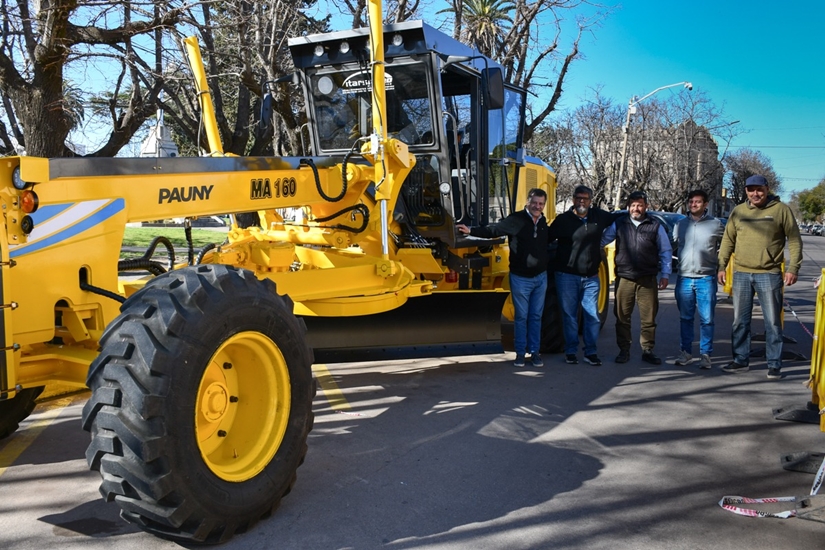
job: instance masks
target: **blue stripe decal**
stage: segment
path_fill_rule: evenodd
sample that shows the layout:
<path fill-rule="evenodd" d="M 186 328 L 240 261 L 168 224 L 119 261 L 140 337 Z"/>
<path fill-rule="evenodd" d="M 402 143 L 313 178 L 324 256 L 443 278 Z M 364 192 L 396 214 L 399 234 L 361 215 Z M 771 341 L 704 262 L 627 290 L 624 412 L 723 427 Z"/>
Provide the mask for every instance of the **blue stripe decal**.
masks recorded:
<path fill-rule="evenodd" d="M 92 215 L 76 224 L 66 228 L 62 231 L 31 245 L 24 245 L 10 252 L 10 257 L 16 257 L 38 251 L 73 237 L 94 226 L 104 222 L 114 216 L 125 208 L 125 202 L 123 198 L 114 200 L 114 201 Z"/>
<path fill-rule="evenodd" d="M 74 205 L 74 203 L 64 203 L 66 204 L 51 205 L 40 208 L 35 212 L 31 216 L 35 224 L 38 225 L 55 216 Z"/>

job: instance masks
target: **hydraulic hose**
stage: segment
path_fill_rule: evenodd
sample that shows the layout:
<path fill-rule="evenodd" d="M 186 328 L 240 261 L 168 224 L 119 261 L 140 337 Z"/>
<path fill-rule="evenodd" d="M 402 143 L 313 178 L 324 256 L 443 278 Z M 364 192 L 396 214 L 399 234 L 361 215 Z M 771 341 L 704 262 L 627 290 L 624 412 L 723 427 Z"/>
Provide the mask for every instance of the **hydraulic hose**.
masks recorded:
<path fill-rule="evenodd" d="M 174 270 L 175 258 L 174 247 L 169 239 L 162 236 L 157 236 L 150 244 L 143 256 L 137 259 L 121 260 L 118 263 L 118 271 L 131 271 L 144 269 L 149 271 L 156 276 L 166 272 L 168 270 L 160 263 L 151 259 L 158 244 L 163 244 L 167 250 L 169 258 L 168 271 Z"/>
<path fill-rule="evenodd" d="M 351 153 L 348 153 L 345 157 L 342 171 L 343 175 L 342 180 L 342 188 L 339 194 L 335 197 L 331 197 L 325 193 L 321 186 L 319 172 L 312 158 L 304 158 L 300 160 L 300 163 L 308 166 L 312 169 L 314 176 L 317 191 L 323 199 L 329 202 L 339 202 L 345 195 L 348 187 L 346 179 L 346 164 Z"/>
<path fill-rule="evenodd" d="M 362 218 L 362 223 L 360 227 L 356 228 L 351 227 L 341 224 L 336 224 L 329 227 L 357 233 L 363 232 L 367 227 L 369 220 L 369 209 L 363 204 L 358 204 L 343 209 L 329 216 L 322 218 L 318 218 L 314 221 L 321 223 L 328 221 L 348 212 L 357 212 L 361 214 Z"/>
<path fill-rule="evenodd" d="M 200 265 L 206 253 L 216 248 L 218 246 L 214 243 L 209 243 L 200 250 L 197 255 L 194 261 L 194 265 Z"/>

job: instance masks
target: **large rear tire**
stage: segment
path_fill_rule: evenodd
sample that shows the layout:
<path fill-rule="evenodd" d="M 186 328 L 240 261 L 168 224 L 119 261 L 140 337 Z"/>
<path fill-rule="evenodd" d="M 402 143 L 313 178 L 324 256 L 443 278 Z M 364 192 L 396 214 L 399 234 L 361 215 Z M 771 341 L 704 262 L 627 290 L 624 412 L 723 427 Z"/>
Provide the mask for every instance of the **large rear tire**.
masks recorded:
<path fill-rule="evenodd" d="M 35 400 L 42 392 L 44 387 L 39 387 L 25 389 L 17 393 L 14 398 L 6 400 L 0 401 L 0 440 L 8 437 L 18 429 L 19 423 L 30 415 L 36 406 Z"/>
<path fill-rule="evenodd" d="M 555 271 L 548 269 L 547 276 L 547 287 L 542 318 L 541 341 L 540 346 L 541 352 L 554 354 L 563 352 L 565 344 L 563 332 L 561 308 L 558 298 L 555 280 Z"/>
<path fill-rule="evenodd" d="M 293 315 L 291 299 L 277 295 L 272 281 L 258 281 L 251 272 L 220 265 L 202 265 L 174 271 L 157 278 L 123 304 L 120 316 L 107 328 L 101 340 L 101 353 L 91 366 L 87 382 L 93 393 L 83 412 L 83 427 L 92 433 L 86 455 L 90 468 L 101 472 L 100 492 L 107 501 L 116 500 L 124 519 L 155 535 L 173 540 L 204 543 L 222 543 L 271 513 L 291 488 L 306 452 L 306 441 L 313 422 L 312 403 L 315 387 L 311 372 L 313 354 L 306 344 L 304 324 Z"/>
<path fill-rule="evenodd" d="M 610 299 L 609 268 L 604 249 L 602 249 L 602 257 L 599 268 L 599 274 L 600 290 L 598 298 L 598 309 L 601 327 L 603 327 L 607 319 Z"/>

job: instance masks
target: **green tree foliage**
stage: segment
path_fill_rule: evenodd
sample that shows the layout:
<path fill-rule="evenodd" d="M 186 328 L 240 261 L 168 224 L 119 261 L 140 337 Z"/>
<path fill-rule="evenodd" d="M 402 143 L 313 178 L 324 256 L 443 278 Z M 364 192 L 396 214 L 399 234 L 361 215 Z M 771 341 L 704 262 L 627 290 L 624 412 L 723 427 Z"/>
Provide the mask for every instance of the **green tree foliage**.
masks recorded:
<path fill-rule="evenodd" d="M 461 33 L 462 41 L 476 48 L 481 54 L 492 57 L 504 48 L 504 42 L 509 31 L 512 27 L 513 21 L 510 14 L 515 11 L 516 4 L 508 0 L 465 0 L 463 7 L 463 18 L 464 26 Z"/>
<path fill-rule="evenodd" d="M 825 213 L 825 178 L 817 186 L 811 189 L 800 192 L 797 196 L 797 202 L 800 212 L 805 220 L 816 220 L 820 221 Z"/>

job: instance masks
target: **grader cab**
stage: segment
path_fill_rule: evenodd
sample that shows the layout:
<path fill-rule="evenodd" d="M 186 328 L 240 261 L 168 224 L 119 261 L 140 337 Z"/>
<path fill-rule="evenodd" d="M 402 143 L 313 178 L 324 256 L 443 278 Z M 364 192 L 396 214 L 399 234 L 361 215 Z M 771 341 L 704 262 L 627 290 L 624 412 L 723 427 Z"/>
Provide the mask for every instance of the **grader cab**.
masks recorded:
<path fill-rule="evenodd" d="M 498 65 L 423 23 L 410 23 L 291 39 L 296 71 L 293 79 L 305 93 L 308 123 L 303 137 L 311 154 L 303 157 L 239 157 L 223 154 L 200 55 L 193 40 L 187 40 L 211 151 L 199 158 L 111 159 L 9 157 L 0 160 L 0 199 L 5 225 L 0 240 L 0 438 L 12 434 L 45 387 L 91 388 L 92 394 L 83 410 L 83 427 L 92 434 L 86 457 L 91 468 L 101 472 L 100 494 L 120 507 L 122 517 L 151 533 L 174 540 L 211 543 L 224 541 L 271 513 L 293 484 L 313 421 L 313 361 L 333 353 L 369 355 L 390 348 L 434 349 L 444 345 L 500 346 L 501 310 L 507 296 L 507 245 L 502 239 L 471 239 L 457 235 L 454 224 L 486 225 L 525 205 L 528 188 L 543 187 L 554 206 L 555 177 L 544 163 L 525 156 L 522 143 L 526 91 L 505 83 Z M 188 262 L 166 266 L 150 258 L 121 262 L 119 255 L 126 223 L 163 218 L 191 218 L 235 212 L 226 241 L 189 254 Z M 371 20 L 380 19 L 380 2 L 371 3 Z M 134 268 L 150 275 L 122 276 Z"/>
<path fill-rule="evenodd" d="M 349 319 L 345 329 L 329 318 L 313 317 L 306 319 L 316 357 L 328 358 L 326 351 L 363 353 L 379 356 L 384 349 L 414 348 L 422 352 L 446 344 L 463 344 L 463 349 L 501 349 L 501 313 L 506 294 L 507 257 L 503 239 L 484 240 L 464 237 L 455 230 L 455 224 L 484 225 L 498 221 L 526 203 L 527 190 L 539 186 L 548 193 L 550 206 L 555 204 L 555 175 L 541 160 L 525 157 L 522 140 L 526 91 L 504 83 L 501 66 L 418 20 L 384 27 L 384 82 L 387 118 L 375 121 L 373 113 L 369 29 L 364 29 L 295 38 L 289 42 L 297 71 L 294 79 L 304 91 L 309 125 L 301 136 L 313 155 L 349 157 L 371 139 L 373 125 L 384 126 L 389 136 L 404 143 L 416 161 L 394 202 L 389 236 L 405 264 L 434 285 L 427 298 L 414 300 L 384 316 L 361 316 Z M 434 259 L 438 266 L 427 267 L 417 261 Z"/>

